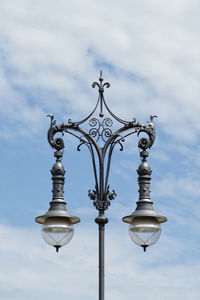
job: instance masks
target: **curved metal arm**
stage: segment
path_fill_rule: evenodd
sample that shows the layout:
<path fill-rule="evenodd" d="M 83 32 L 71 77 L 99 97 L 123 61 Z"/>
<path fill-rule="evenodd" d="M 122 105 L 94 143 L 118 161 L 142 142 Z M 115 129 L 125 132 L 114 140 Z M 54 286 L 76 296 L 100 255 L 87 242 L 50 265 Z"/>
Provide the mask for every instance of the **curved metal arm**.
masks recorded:
<path fill-rule="evenodd" d="M 78 145 L 77 149 L 79 152 L 82 145 L 86 145 L 87 146 L 89 150 L 91 155 L 93 168 L 95 181 L 96 194 L 97 198 L 100 198 L 99 187 L 97 172 L 96 165 L 95 157 L 92 145 L 90 141 L 88 142 L 85 141 L 85 140 L 81 140 L 83 141 Z"/>

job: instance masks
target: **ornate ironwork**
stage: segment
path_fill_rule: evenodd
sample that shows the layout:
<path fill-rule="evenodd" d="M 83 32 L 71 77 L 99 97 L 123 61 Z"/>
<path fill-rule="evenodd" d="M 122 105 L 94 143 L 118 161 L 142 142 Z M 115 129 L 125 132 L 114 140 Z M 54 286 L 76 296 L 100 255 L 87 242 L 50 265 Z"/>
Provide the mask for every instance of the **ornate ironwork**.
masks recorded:
<path fill-rule="evenodd" d="M 98 142 L 100 138 L 105 142 L 112 134 L 112 130 L 108 127 L 110 127 L 113 125 L 113 121 L 109 118 L 106 118 L 101 121 L 96 118 L 92 118 L 89 122 L 89 124 L 92 128 L 90 129 L 89 133 L 92 137 L 96 139 L 97 143 Z"/>
<path fill-rule="evenodd" d="M 107 210 L 111 203 L 109 202 L 112 200 L 114 200 L 117 195 L 115 191 L 113 189 L 111 193 L 109 190 L 109 185 L 106 192 L 104 195 L 103 201 L 99 201 L 98 199 L 96 190 L 94 188 L 91 192 L 91 190 L 88 191 L 88 194 L 89 198 L 93 201 L 93 205 L 97 208 L 95 209 L 103 211 Z"/>
<path fill-rule="evenodd" d="M 64 202 L 63 193 L 64 195 L 64 190 L 63 190 L 65 178 L 64 175 L 65 175 L 65 171 L 64 167 L 61 162 L 61 159 L 62 155 L 60 151 L 56 151 L 55 154 L 56 158 L 56 162 L 53 166 L 51 170 L 53 185 L 53 191 L 52 189 L 53 196 L 53 200 L 58 199 L 60 200 L 61 198 Z"/>
<path fill-rule="evenodd" d="M 148 152 L 143 150 L 143 151 L 140 152 L 140 155 L 142 159 L 142 161 L 137 171 L 138 175 L 139 193 L 139 201 L 143 201 L 144 203 L 144 199 L 146 202 L 148 198 L 149 201 L 148 202 L 149 205 L 150 199 L 150 183 L 152 170 L 147 162 Z M 151 203 L 152 205 L 152 202 Z"/>
<path fill-rule="evenodd" d="M 138 146 L 140 149 L 145 150 L 149 148 L 153 145 L 156 135 L 155 128 L 153 122 L 154 116 L 150 116 L 150 120 L 146 125 L 138 123 L 134 117 L 132 121 L 125 121 L 116 116 L 109 108 L 104 97 L 104 87 L 109 88 L 110 84 L 107 82 L 103 83 L 102 71 L 100 74 L 99 83 L 95 81 L 92 85 L 93 88 L 98 87 L 99 96 L 95 108 L 87 117 L 80 121 L 74 123 L 70 118 L 67 123 L 64 123 L 57 125 L 53 115 L 48 115 L 51 120 L 48 132 L 48 141 L 51 147 L 60 152 L 64 147 L 64 141 L 62 137 L 54 138 L 57 133 L 61 133 L 62 136 L 66 133 L 70 134 L 77 138 L 80 142 L 77 148 L 79 152 L 83 144 L 89 149 L 92 159 L 95 182 L 95 188 L 93 192 L 89 191 L 89 196 L 94 202 L 95 207 L 100 211 L 106 210 L 110 204 L 110 200 L 115 198 L 116 195 L 114 191 L 110 194 L 108 183 L 112 152 L 116 145 L 119 145 L 119 150 L 123 151 L 123 143 L 127 137 L 136 133 L 138 137 L 141 133 L 145 133 L 148 137 L 143 137 L 139 139 Z M 88 132 L 80 126 L 88 121 L 91 128 Z M 115 130 L 112 129 L 113 124 L 113 120 L 122 125 L 119 129 Z M 93 116 L 99 106 L 99 119 Z M 103 119 L 105 112 L 110 116 Z M 101 146 L 97 143 L 101 140 L 104 146 Z M 97 169 L 99 169 L 99 174 L 97 173 Z"/>
<path fill-rule="evenodd" d="M 138 146 L 141 150 L 140 154 L 143 159 L 142 163 L 138 170 L 141 202 L 144 197 L 151 205 L 150 196 L 150 178 L 151 170 L 146 161 L 146 150 L 152 146 L 155 140 L 156 134 L 153 122 L 154 116 L 150 116 L 150 120 L 146 125 L 138 123 L 134 117 L 131 121 L 123 120 L 115 115 L 109 108 L 104 98 L 104 87 L 109 88 L 110 84 L 107 82 L 103 83 L 102 70 L 100 73 L 99 82 L 94 82 L 92 85 L 93 88 L 98 87 L 99 96 L 96 105 L 92 111 L 87 117 L 80 121 L 74 122 L 70 119 L 65 123 L 57 125 L 53 115 L 48 115 L 51 120 L 48 132 L 48 141 L 51 147 L 55 149 L 57 154 L 61 155 L 57 160 L 56 167 L 56 177 L 53 173 L 53 193 L 57 200 L 58 195 L 62 201 L 63 194 L 64 174 L 64 169 L 57 170 L 57 167 L 61 165 L 60 159 L 64 146 L 64 142 L 62 136 L 66 133 L 75 137 L 79 142 L 77 149 L 79 152 L 84 144 L 89 150 L 91 155 L 95 182 L 95 189 L 88 191 L 88 195 L 99 213 L 95 221 L 99 226 L 99 299 L 104 300 L 104 227 L 108 220 L 104 214 L 106 209 L 110 206 L 111 202 L 117 196 L 114 190 L 110 191 L 108 182 L 112 155 L 114 148 L 118 145 L 120 151 L 123 151 L 123 144 L 128 136 L 135 134 L 139 137 L 141 133 L 146 133 L 146 137 L 139 138 Z M 46 215 L 37 218 L 37 222 L 42 223 L 47 215 L 55 212 L 51 210 Z M 79 218 L 72 216 L 67 212 L 71 221 L 75 223 L 79 222 Z M 81 126 L 85 124 L 89 125 L 89 131 Z M 132 218 L 132 215 L 123 219 L 127 222 Z M 121 125 L 115 130 L 114 123 Z M 55 137 L 56 133 L 61 133 L 61 137 Z M 99 106 L 98 119 L 96 116 L 96 112 Z"/>

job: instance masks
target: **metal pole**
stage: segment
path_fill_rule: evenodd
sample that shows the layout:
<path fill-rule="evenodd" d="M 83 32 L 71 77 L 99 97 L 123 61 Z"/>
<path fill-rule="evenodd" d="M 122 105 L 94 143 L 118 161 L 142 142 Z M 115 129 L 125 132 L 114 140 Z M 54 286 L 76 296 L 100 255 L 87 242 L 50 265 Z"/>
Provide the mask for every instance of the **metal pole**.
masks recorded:
<path fill-rule="evenodd" d="M 105 224 L 103 223 L 99 223 L 99 300 L 104 300 L 104 275 L 105 277 L 104 270 L 104 230 Z"/>
<path fill-rule="evenodd" d="M 105 290 L 104 285 L 104 277 L 105 279 L 104 270 L 104 247 L 104 238 L 105 234 L 104 232 L 105 224 L 109 223 L 108 222 L 108 218 L 104 216 L 104 211 L 99 210 L 99 215 L 95 220 L 95 221 L 98 225 L 99 233 L 99 300 L 104 300 L 104 294 Z"/>

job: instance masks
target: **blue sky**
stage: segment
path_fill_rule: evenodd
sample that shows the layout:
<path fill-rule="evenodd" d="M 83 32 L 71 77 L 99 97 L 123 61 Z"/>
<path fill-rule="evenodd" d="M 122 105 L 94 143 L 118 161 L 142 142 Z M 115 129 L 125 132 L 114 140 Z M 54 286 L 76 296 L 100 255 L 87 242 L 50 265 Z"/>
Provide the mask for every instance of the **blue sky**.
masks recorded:
<path fill-rule="evenodd" d="M 105 91 L 106 102 L 115 114 L 124 119 L 135 118 L 142 123 L 148 122 L 150 113 L 159 117 L 155 121 L 157 138 L 150 152 L 149 163 L 153 171 L 152 176 L 151 194 L 156 211 L 168 217 L 168 222 L 163 225 L 160 240 L 145 253 L 129 239 L 127 224 L 121 223 L 121 218 L 134 210 L 138 195 L 137 176 L 136 172 L 139 162 L 136 136 L 126 140 L 124 152 L 116 150 L 113 155 L 110 183 L 111 189 L 115 189 L 118 196 L 107 212 L 109 220 L 106 230 L 106 299 L 120 300 L 124 298 L 155 300 L 200 300 L 199 278 L 200 274 L 200 201 L 199 177 L 200 161 L 200 84 L 200 79 L 199 0 L 177 0 L 165 2 L 156 0 L 120 0 L 116 1 L 76 0 L 72 1 L 32 0 L 0 0 L 0 115 L 1 165 L 0 238 L 0 300 L 51 300 L 68 297 L 74 300 L 97 300 L 98 260 L 97 227 L 94 222 L 97 212 L 87 196 L 87 190 L 93 188 L 94 182 L 89 153 L 84 149 L 80 152 L 76 151 L 76 142 L 65 136 L 66 147 L 63 162 L 66 170 L 65 199 L 70 212 L 83 220 L 75 226 L 75 233 L 72 241 L 57 254 L 54 249 L 46 244 L 41 237 L 40 226 L 34 222 L 36 216 L 47 211 L 51 197 L 51 176 L 49 171 L 54 163 L 53 151 L 48 144 L 46 134 L 50 124 L 46 114 L 54 114 L 58 124 L 70 118 L 75 121 L 85 117 L 93 108 L 97 100 L 97 91 L 91 88 L 92 82 L 98 80 L 100 68 L 105 79 L 112 86 Z"/>

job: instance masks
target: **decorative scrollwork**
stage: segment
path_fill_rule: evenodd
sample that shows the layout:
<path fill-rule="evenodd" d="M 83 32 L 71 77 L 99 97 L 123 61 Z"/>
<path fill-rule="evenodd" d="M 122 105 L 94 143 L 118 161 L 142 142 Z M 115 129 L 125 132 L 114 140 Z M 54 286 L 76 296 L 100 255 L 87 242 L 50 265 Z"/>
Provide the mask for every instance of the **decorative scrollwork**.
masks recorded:
<path fill-rule="evenodd" d="M 133 118 L 133 119 L 132 123 L 135 124 L 136 124 L 136 118 Z"/>
<path fill-rule="evenodd" d="M 124 148 L 122 143 L 126 142 L 125 141 L 125 137 L 121 135 L 118 135 L 119 139 L 115 140 L 114 143 L 114 148 L 116 144 L 117 146 L 117 143 L 120 147 L 119 150 L 122 151 L 123 151 Z"/>
<path fill-rule="evenodd" d="M 104 92 L 104 87 L 109 88 L 110 87 L 110 83 L 109 82 L 105 82 L 102 86 L 103 79 L 102 75 L 102 71 L 100 71 L 100 75 L 99 79 L 100 83 L 96 82 L 93 82 L 92 86 L 94 89 L 97 85 L 99 88 L 99 92 Z"/>
<path fill-rule="evenodd" d="M 77 146 L 77 151 L 81 151 L 81 146 L 86 145 L 88 148 L 88 144 L 84 141 L 80 141 L 82 142 Z"/>
<path fill-rule="evenodd" d="M 93 202 L 93 204 L 97 210 L 103 210 L 103 211 L 107 209 L 111 205 L 110 201 L 114 200 L 117 195 L 115 191 L 113 189 L 111 193 L 109 190 L 109 186 L 108 185 L 106 193 L 103 198 L 103 200 L 98 199 L 96 190 L 89 190 L 88 192 L 88 196 Z"/>
<path fill-rule="evenodd" d="M 103 84 L 103 87 L 110 88 L 110 84 L 111 83 L 107 82 Z"/>
<path fill-rule="evenodd" d="M 146 138 L 141 138 L 138 143 L 138 147 L 143 150 L 147 150 L 145 149 L 149 148 L 150 142 L 150 140 Z"/>
<path fill-rule="evenodd" d="M 51 121 L 50 126 L 47 137 L 48 137 L 48 141 L 52 148 L 54 148 L 58 151 L 59 151 L 64 148 L 64 142 L 62 138 L 55 138 L 54 140 L 54 135 L 59 132 L 61 132 L 63 136 L 64 135 L 64 131 L 65 127 L 63 123 L 60 125 L 56 125 L 56 120 L 55 120 L 53 115 L 47 115 L 47 117 L 50 117 Z"/>
<path fill-rule="evenodd" d="M 92 127 L 89 132 L 89 135 L 96 139 L 97 142 L 101 137 L 103 141 L 106 142 L 106 141 L 112 134 L 112 130 L 108 127 L 110 127 L 113 125 L 113 121 L 109 118 L 106 118 L 101 122 L 97 119 L 96 118 L 92 118 L 91 120 L 90 118 L 89 125 Z"/>
<path fill-rule="evenodd" d="M 92 84 L 92 88 L 95 88 L 96 86 L 100 87 L 99 83 L 97 82 L 93 82 Z"/>
<path fill-rule="evenodd" d="M 92 118 L 91 120 L 90 118 L 89 124 L 92 128 L 93 127 L 97 126 L 97 123 L 100 127 L 100 121 L 98 119 L 94 118 Z"/>
<path fill-rule="evenodd" d="M 60 150 L 64 148 L 64 142 L 62 138 L 58 138 L 54 139 L 54 148 L 59 151 Z"/>
<path fill-rule="evenodd" d="M 89 199 L 94 201 L 97 197 L 96 190 L 91 190 L 93 191 L 89 190 L 88 191 L 88 197 L 91 198 Z"/>
<path fill-rule="evenodd" d="M 101 124 L 99 120 L 95 118 L 93 118 L 89 121 L 89 125 L 92 127 L 89 132 L 89 135 L 93 137 L 94 138 L 96 138 L 96 140 L 99 140 L 100 135 L 99 130 Z M 98 126 L 97 127 L 97 128 L 94 127 Z"/>
<path fill-rule="evenodd" d="M 89 135 L 92 136 L 94 138 L 96 138 L 96 140 L 99 140 L 99 136 L 100 136 L 99 132 L 97 128 L 92 128 L 91 130 L 90 128 Z"/>
<path fill-rule="evenodd" d="M 123 139 L 120 140 L 116 141 L 116 144 L 119 144 L 120 148 L 119 147 L 119 151 L 123 151 L 124 148 L 122 142 L 126 141 Z"/>
<path fill-rule="evenodd" d="M 107 197 L 106 198 L 110 200 L 114 200 L 117 196 L 116 192 L 114 191 L 116 190 L 112 190 L 112 192 L 109 191 L 109 187 L 108 185 L 107 192 L 107 196 L 106 194 Z"/>
<path fill-rule="evenodd" d="M 104 127 L 105 126 L 110 127 L 113 125 L 113 121 L 109 118 L 105 118 L 102 123 Z"/>
<path fill-rule="evenodd" d="M 142 149 L 142 150 L 146 150 L 147 148 L 151 148 L 154 142 L 156 137 L 156 133 L 155 128 L 153 122 L 153 118 L 158 117 L 156 116 L 150 116 L 150 122 L 147 123 L 147 125 L 140 125 L 137 133 L 138 137 L 140 133 L 143 132 L 147 134 L 149 138 L 150 139 L 145 138 L 141 138 L 138 143 L 138 147 Z"/>
<path fill-rule="evenodd" d="M 85 118 L 77 122 L 73 122 L 70 118 L 67 123 L 63 123 L 57 126 L 53 115 L 48 115 L 51 120 L 48 132 L 48 140 L 50 145 L 58 151 L 54 153 L 58 152 L 56 156 L 60 161 L 63 153 L 64 143 L 62 137 L 55 137 L 56 133 L 61 133 L 63 135 L 67 133 L 78 139 L 79 143 L 77 149 L 79 152 L 84 144 L 89 150 L 91 155 L 95 180 L 95 189 L 87 191 L 89 197 L 98 211 L 105 211 L 110 206 L 111 200 L 115 199 L 116 195 L 115 190 L 109 191 L 109 176 L 111 161 L 111 157 L 115 146 L 119 145 L 119 150 L 123 151 L 123 143 L 127 137 L 133 134 L 136 134 L 141 137 L 139 139 L 138 147 L 140 148 L 140 156 L 144 158 L 147 152 L 146 149 L 151 147 L 153 145 L 156 135 L 153 119 L 157 116 L 150 116 L 150 121 L 145 125 L 140 123 L 134 118 L 129 121 L 123 120 L 116 116 L 109 108 L 104 98 L 104 87 L 109 88 L 110 84 L 107 82 L 103 83 L 102 71 L 100 73 L 99 82 L 94 82 L 92 85 L 93 88 L 98 87 L 99 91 L 98 101 L 92 112 Z M 146 161 L 138 170 L 139 178 L 144 181 L 146 177 L 144 176 L 150 176 L 151 170 L 146 168 Z M 150 190 L 147 183 L 141 184 L 140 193 L 142 195 L 149 196 Z M 113 121 L 122 125 L 117 129 L 112 129 Z M 88 129 L 81 128 L 83 124 L 87 125 Z M 146 133 L 145 138 L 139 135 L 142 133 Z M 61 192 L 59 186 L 57 186 L 57 192 Z M 96 111 L 99 106 L 99 112 Z M 97 114 L 100 118 L 96 118 Z M 106 111 L 105 117 L 103 116 Z"/>
<path fill-rule="evenodd" d="M 112 132 L 110 128 L 106 128 L 102 130 L 101 135 L 102 138 L 104 142 L 105 142 L 107 138 L 109 138 L 112 134 Z"/>

